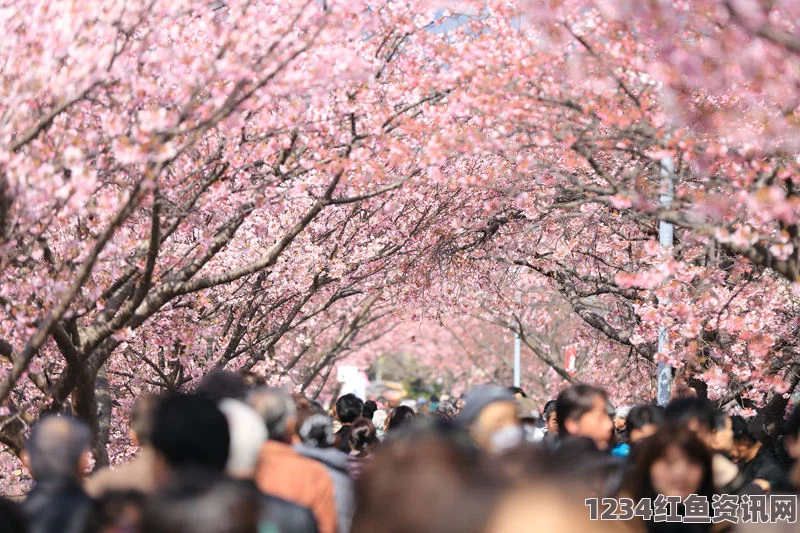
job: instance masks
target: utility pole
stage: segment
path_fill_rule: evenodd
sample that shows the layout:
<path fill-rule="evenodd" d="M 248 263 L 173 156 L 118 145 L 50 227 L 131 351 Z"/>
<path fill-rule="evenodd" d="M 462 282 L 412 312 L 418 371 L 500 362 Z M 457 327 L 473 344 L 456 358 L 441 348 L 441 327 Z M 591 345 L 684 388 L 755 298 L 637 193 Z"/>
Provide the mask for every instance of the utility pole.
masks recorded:
<path fill-rule="evenodd" d="M 514 356 L 513 379 L 513 385 L 516 387 L 520 387 L 520 381 L 521 377 L 520 372 L 521 360 L 520 362 L 521 346 L 521 342 L 519 334 L 515 330 L 514 337 Z"/>
<path fill-rule="evenodd" d="M 669 207 L 672 201 L 674 192 L 674 185 L 673 181 L 674 165 L 671 156 L 661 159 L 661 183 L 662 191 L 660 197 L 660 203 L 663 208 Z M 659 406 L 666 406 L 669 402 L 671 393 L 672 367 L 664 362 L 659 362 L 657 368 L 657 401 Z M 673 224 L 662 220 L 659 223 L 659 237 L 660 245 L 665 248 L 671 248 L 673 243 Z M 666 355 L 668 336 L 668 331 L 663 325 L 658 328 L 658 353 Z"/>

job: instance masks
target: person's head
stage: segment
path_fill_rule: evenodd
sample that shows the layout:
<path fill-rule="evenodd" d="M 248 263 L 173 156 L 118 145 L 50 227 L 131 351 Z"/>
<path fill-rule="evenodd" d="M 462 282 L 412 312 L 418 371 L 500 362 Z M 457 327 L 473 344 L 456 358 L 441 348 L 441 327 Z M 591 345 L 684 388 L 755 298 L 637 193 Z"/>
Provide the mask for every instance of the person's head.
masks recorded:
<path fill-rule="evenodd" d="M 364 407 L 364 402 L 359 398 L 353 394 L 345 394 L 336 401 L 335 408 L 335 413 L 338 420 L 343 424 L 350 424 L 361 415 Z"/>
<path fill-rule="evenodd" d="M 716 409 L 714 416 L 714 427 L 711 433 L 710 442 L 710 446 L 713 451 L 727 454 L 731 454 L 734 443 L 734 437 L 732 421 L 731 417 Z"/>
<path fill-rule="evenodd" d="M 310 400 L 303 395 L 298 393 L 291 394 L 291 396 L 295 404 L 297 412 L 303 411 L 314 410 Z"/>
<path fill-rule="evenodd" d="M 360 417 L 353 422 L 349 436 L 350 450 L 358 456 L 363 456 L 368 455 L 379 441 L 376 430 L 372 422 L 364 417 Z"/>
<path fill-rule="evenodd" d="M 513 386 L 511 386 L 507 388 L 516 399 L 526 398 L 528 397 L 527 395 L 521 387 Z"/>
<path fill-rule="evenodd" d="M 587 437 L 593 440 L 600 450 L 604 450 L 608 448 L 612 434 L 613 424 L 608 413 L 608 400 L 605 392 L 601 389 L 586 384 L 572 385 L 560 393 L 557 402 L 556 412 L 560 435 L 565 436 L 569 435 Z"/>
<path fill-rule="evenodd" d="M 451 421 L 456 415 L 456 409 L 452 402 L 445 400 L 441 400 L 438 404 L 436 408 L 435 413 Z"/>
<path fill-rule="evenodd" d="M 286 443 L 291 442 L 296 422 L 296 407 L 291 395 L 277 389 L 263 388 L 255 390 L 250 396 L 249 402 L 262 418 L 267 428 L 269 439 Z"/>
<path fill-rule="evenodd" d="M 86 470 L 90 460 L 91 433 L 86 425 L 82 422 L 66 416 L 54 415 L 48 415 L 43 418 L 33 427 L 24 452 L 23 461 L 27 466 L 33 478 L 39 482 L 56 479 L 69 478 L 80 479 Z"/>
<path fill-rule="evenodd" d="M 643 441 L 636 455 L 635 462 L 627 480 L 627 491 L 637 501 L 643 498 L 653 498 L 660 494 L 667 496 L 679 496 L 683 500 L 692 493 L 711 498 L 714 492 L 711 452 L 695 433 L 684 427 L 665 427 L 649 438 Z"/>
<path fill-rule="evenodd" d="M 374 414 L 377 409 L 377 403 L 372 400 L 367 400 L 364 404 L 362 411 L 362 416 L 371 421 Z"/>
<path fill-rule="evenodd" d="M 356 506 L 351 533 L 457 533 L 478 533 L 482 528 L 488 509 L 471 500 L 468 493 L 472 487 L 483 487 L 472 477 L 475 465 L 469 440 L 462 430 L 454 430 L 467 441 L 452 439 L 424 429 L 416 424 L 407 432 L 403 432 L 376 449 L 370 461 L 365 465 L 355 489 Z M 454 424 L 446 421 L 432 419 L 426 422 L 433 424 Z"/>
<path fill-rule="evenodd" d="M 626 419 L 626 424 L 630 443 L 635 444 L 656 433 L 663 421 L 664 416 L 664 412 L 663 408 L 653 405 L 637 405 L 630 410 Z"/>
<path fill-rule="evenodd" d="M 516 398 L 517 410 L 517 416 L 521 424 L 526 425 L 535 425 L 539 418 L 539 414 L 536 410 L 536 404 L 533 399 L 525 397 L 525 398 Z"/>
<path fill-rule="evenodd" d="M 182 473 L 165 489 L 149 500 L 145 506 L 141 531 L 155 531 L 162 533 L 258 533 L 261 507 L 261 497 L 255 489 L 245 484 L 219 476 L 215 476 L 208 472 L 188 471 Z"/>
<path fill-rule="evenodd" d="M 754 437 L 746 420 L 742 417 L 738 415 L 733 415 L 731 419 L 733 443 L 730 453 L 731 458 L 736 462 L 748 460 L 754 447 L 758 446 L 758 440 Z"/>
<path fill-rule="evenodd" d="M 155 395 L 146 395 L 137 399 L 132 408 L 129 419 L 129 427 L 130 437 L 134 444 L 140 446 L 149 446 L 152 441 L 152 434 L 155 421 L 155 415 L 160 398 Z"/>
<path fill-rule="evenodd" d="M 216 369 L 207 374 L 200 382 L 196 390 L 196 394 L 206 397 L 218 402 L 223 399 L 228 398 L 244 401 L 248 391 L 248 386 L 243 376 L 239 374 L 222 369 Z"/>
<path fill-rule="evenodd" d="M 335 436 L 332 421 L 328 415 L 324 413 L 306 410 L 298 413 L 297 420 L 297 436 L 303 444 L 316 448 L 328 448 L 334 445 L 335 441 Z"/>
<path fill-rule="evenodd" d="M 408 425 L 413 419 L 415 414 L 412 408 L 404 405 L 401 405 L 394 409 L 386 421 L 386 426 L 385 430 L 390 433 Z"/>
<path fill-rule="evenodd" d="M 214 401 L 206 397 L 195 395 L 175 395 L 163 399 L 157 408 L 152 440 L 152 444 L 169 469 L 173 472 L 189 469 L 206 469 L 216 472 L 223 473 L 228 459 L 230 444 L 230 438 L 227 420 Z"/>
<path fill-rule="evenodd" d="M 252 479 L 255 474 L 261 450 L 268 436 L 266 427 L 260 415 L 248 405 L 238 400 L 227 398 L 219 401 L 219 407 L 227 420 L 230 438 L 229 454 L 225 470 L 231 477 L 241 479 Z"/>
<path fill-rule="evenodd" d="M 483 386 L 472 390 L 467 394 L 464 407 L 459 417 L 460 421 L 468 427 L 474 441 L 480 448 L 491 451 L 497 448 L 505 448 L 512 447 L 522 440 L 523 434 L 517 416 L 517 405 L 514 395 L 507 389 L 494 386 Z"/>
<path fill-rule="evenodd" d="M 542 415 L 545 430 L 550 434 L 558 434 L 558 424 L 556 411 L 557 401 L 555 400 L 549 400 L 545 405 L 543 409 Z"/>
<path fill-rule="evenodd" d="M 627 418 L 631 410 L 631 406 L 620 406 L 615 410 L 614 417 L 614 424 L 617 431 L 623 431 L 627 429 Z"/>
<path fill-rule="evenodd" d="M 685 397 L 671 401 L 667 406 L 665 412 L 665 422 L 671 425 L 683 426 L 696 433 L 698 437 L 710 447 L 711 443 L 711 434 L 715 426 L 715 410 L 710 401 L 704 399 L 693 397 Z"/>

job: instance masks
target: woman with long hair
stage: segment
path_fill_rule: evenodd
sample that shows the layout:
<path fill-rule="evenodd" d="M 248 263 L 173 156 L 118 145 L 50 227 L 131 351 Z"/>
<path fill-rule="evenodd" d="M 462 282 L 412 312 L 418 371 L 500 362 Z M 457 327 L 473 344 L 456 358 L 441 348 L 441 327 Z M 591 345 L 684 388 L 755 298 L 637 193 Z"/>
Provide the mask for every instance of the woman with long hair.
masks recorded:
<path fill-rule="evenodd" d="M 702 441 L 692 432 L 686 428 L 671 428 L 667 427 L 660 430 L 640 443 L 633 466 L 625 482 L 622 497 L 632 498 L 635 506 L 639 505 L 646 506 L 646 500 L 650 500 L 650 508 L 653 513 L 657 512 L 656 499 L 678 497 L 682 503 L 676 506 L 668 508 L 667 514 L 676 513 L 683 518 L 687 513 L 684 503 L 688 497 L 699 498 L 708 503 L 709 516 L 713 515 L 711 504 L 713 500 L 714 490 L 711 453 Z M 723 530 L 726 524 L 696 523 L 654 521 L 652 515 L 649 520 L 645 520 L 642 529 L 650 533 L 684 532 L 689 533 L 703 533 Z M 635 518 L 641 525 L 641 516 Z"/>

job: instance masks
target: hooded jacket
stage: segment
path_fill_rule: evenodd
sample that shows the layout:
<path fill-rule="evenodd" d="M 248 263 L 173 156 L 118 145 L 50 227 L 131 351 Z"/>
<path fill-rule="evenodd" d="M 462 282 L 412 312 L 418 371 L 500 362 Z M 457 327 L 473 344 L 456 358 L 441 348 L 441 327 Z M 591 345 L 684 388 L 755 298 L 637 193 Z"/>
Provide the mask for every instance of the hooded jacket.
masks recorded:
<path fill-rule="evenodd" d="M 349 533 L 355 504 L 353 482 L 348 473 L 349 461 L 349 456 L 334 447 L 324 448 L 318 448 L 303 444 L 297 444 L 294 449 L 302 456 L 321 462 L 327 469 L 334 486 L 334 496 L 336 505 L 338 532 L 343 533 Z"/>

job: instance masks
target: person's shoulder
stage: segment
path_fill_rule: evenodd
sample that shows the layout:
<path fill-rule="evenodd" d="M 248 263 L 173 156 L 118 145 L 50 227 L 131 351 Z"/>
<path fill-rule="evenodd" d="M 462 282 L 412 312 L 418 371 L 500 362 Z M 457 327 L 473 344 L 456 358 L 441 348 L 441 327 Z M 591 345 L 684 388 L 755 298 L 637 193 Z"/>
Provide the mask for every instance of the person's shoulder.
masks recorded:
<path fill-rule="evenodd" d="M 294 460 L 296 468 L 302 468 L 309 477 L 321 476 L 325 479 L 329 479 L 328 468 L 320 460 L 302 455 L 296 452 Z"/>

